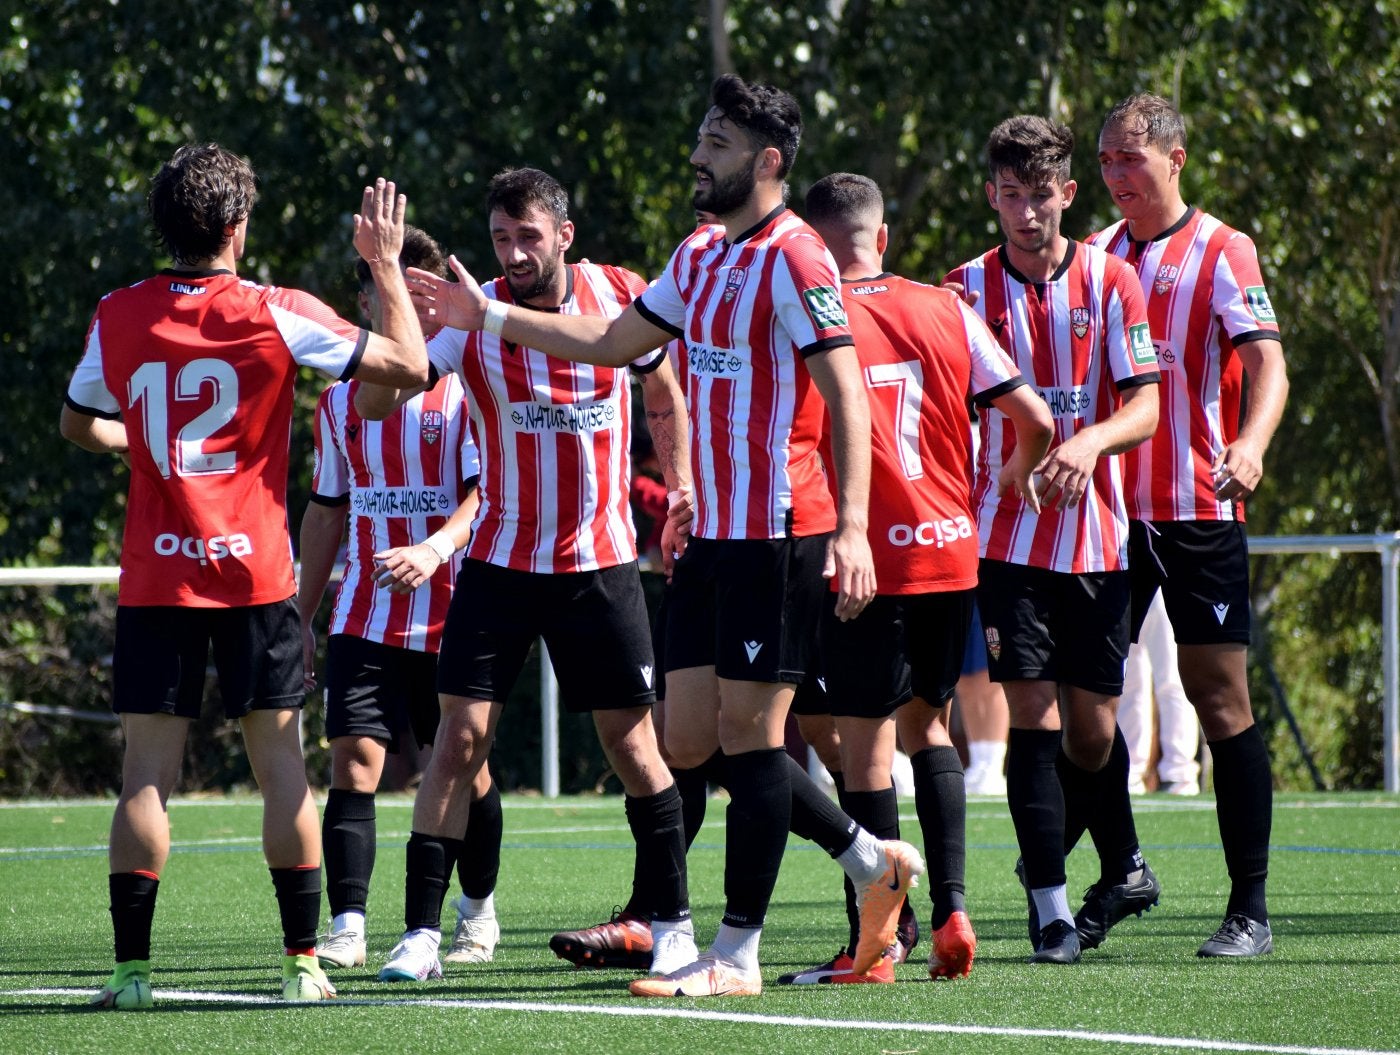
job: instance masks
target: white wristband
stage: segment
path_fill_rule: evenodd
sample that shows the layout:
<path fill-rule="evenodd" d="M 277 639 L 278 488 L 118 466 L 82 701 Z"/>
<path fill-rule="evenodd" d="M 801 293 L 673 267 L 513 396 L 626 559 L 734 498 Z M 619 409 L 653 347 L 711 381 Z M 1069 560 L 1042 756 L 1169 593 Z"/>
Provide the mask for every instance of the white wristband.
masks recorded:
<path fill-rule="evenodd" d="M 508 312 L 508 305 L 498 300 L 488 300 L 483 325 L 485 331 L 500 337 Z"/>
<path fill-rule="evenodd" d="M 684 495 L 683 490 L 677 489 L 668 492 L 667 498 L 668 500 L 668 512 L 674 510 L 681 501 Z"/>
<path fill-rule="evenodd" d="M 446 563 L 451 559 L 456 550 L 454 543 L 450 536 L 444 531 L 439 530 L 424 540 L 423 544 L 432 549 L 439 557 L 442 563 Z"/>

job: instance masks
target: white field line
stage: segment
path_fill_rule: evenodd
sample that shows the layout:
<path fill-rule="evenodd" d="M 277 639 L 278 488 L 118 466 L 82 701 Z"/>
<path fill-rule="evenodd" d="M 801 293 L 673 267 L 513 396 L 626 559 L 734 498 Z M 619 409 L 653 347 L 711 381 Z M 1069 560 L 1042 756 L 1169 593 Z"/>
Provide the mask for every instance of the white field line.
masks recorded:
<path fill-rule="evenodd" d="M 619 1006 L 557 1004 L 537 1001 L 469 1000 L 422 998 L 392 999 L 340 998 L 315 1006 L 329 1009 L 339 1006 L 423 1007 L 455 1009 L 641 1018 L 659 1018 L 797 1028 L 1027 1038 L 1124 1045 L 1142 1048 L 1251 1053 L 1274 1055 L 1400 1055 L 1392 1050 L 1290 1045 L 1077 1030 L 946 1024 L 942 1023 L 826 1019 L 797 1016 L 711 1011 L 655 1004 Z M 154 994 L 159 1000 L 208 1004 L 281 1005 L 286 1002 L 267 995 L 155 989 Z M 0 992 L 1 996 L 89 997 L 92 990 L 67 988 L 30 988 Z"/>

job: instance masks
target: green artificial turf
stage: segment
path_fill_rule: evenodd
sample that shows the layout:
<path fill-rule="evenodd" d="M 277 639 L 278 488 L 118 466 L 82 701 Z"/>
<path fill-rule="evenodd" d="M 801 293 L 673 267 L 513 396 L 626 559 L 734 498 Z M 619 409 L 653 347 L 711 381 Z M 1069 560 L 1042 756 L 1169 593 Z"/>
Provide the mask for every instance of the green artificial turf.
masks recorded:
<path fill-rule="evenodd" d="M 976 799 L 969 805 L 968 906 L 981 941 L 971 979 L 931 983 L 924 968 L 927 935 L 891 986 L 778 987 L 777 975 L 828 959 L 845 939 L 839 870 L 820 850 L 791 842 L 762 944 L 766 993 L 758 999 L 640 1001 L 626 994 L 627 972 L 579 972 L 553 957 L 545 944 L 553 931 L 598 922 L 626 898 L 633 856 L 620 798 L 506 798 L 504 853 L 496 901 L 504 936 L 494 964 L 448 968 L 444 981 L 415 986 L 380 984 L 374 976 L 401 930 L 404 846 L 410 823 L 409 800 L 388 795 L 379 801 L 380 849 L 369 909 L 370 960 L 365 968 L 332 973 L 342 998 L 320 1007 L 278 1005 L 279 933 L 272 889 L 258 846 L 260 807 L 255 799 L 177 800 L 170 806 L 175 848 L 162 882 L 153 943 L 155 1010 L 135 1013 L 89 1012 L 84 1003 L 110 972 L 111 931 L 107 908 L 105 843 L 111 802 L 0 804 L 0 1052 L 32 1055 L 48 1052 L 472 1052 L 727 1053 L 1104 1052 L 1195 1050 L 1298 1052 L 1400 1049 L 1400 801 L 1385 795 L 1279 796 L 1269 888 L 1276 953 L 1252 962 L 1199 961 L 1194 949 L 1221 921 L 1227 885 L 1211 800 L 1137 799 L 1141 843 L 1165 887 L 1161 904 L 1141 919 L 1128 919 L 1076 967 L 1028 966 L 1024 898 L 1013 875 L 1014 837 L 1004 803 Z M 690 891 L 702 945 L 713 933 L 722 907 L 723 801 L 711 800 L 708 822 L 691 853 Z M 1087 843 L 1070 860 L 1071 904 L 1098 873 Z M 900 807 L 906 834 L 918 832 L 911 802 Z M 930 907 L 922 887 L 915 901 L 925 927 Z"/>

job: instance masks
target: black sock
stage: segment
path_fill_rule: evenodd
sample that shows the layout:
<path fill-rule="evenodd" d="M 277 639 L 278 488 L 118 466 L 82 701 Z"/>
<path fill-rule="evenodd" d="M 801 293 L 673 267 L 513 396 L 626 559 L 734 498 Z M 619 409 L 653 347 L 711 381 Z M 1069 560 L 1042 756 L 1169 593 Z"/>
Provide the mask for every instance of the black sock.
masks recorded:
<path fill-rule="evenodd" d="M 1064 851 L 1064 798 L 1055 764 L 1061 737 L 1060 731 L 1030 730 L 1013 728 L 1009 731 L 1007 760 L 1008 802 L 1030 889 L 1041 889 L 1065 884 Z"/>
<path fill-rule="evenodd" d="M 471 802 L 468 825 L 456 862 L 457 874 L 464 894 L 469 898 L 480 899 L 491 895 L 496 887 L 499 872 L 503 826 L 501 798 L 498 788 L 493 780 L 484 796 Z"/>
<path fill-rule="evenodd" d="M 791 831 L 805 840 L 814 842 L 834 858 L 845 852 L 854 843 L 857 829 L 856 823 L 840 809 L 830 796 L 817 785 L 798 762 L 784 752 L 791 791 Z"/>
<path fill-rule="evenodd" d="M 307 950 L 315 947 L 321 897 L 321 869 L 317 867 L 269 868 L 279 908 L 285 950 Z"/>
<path fill-rule="evenodd" d="M 406 853 L 405 900 L 405 931 L 425 928 L 440 930 L 442 905 L 449 885 L 453 866 L 461 851 L 462 840 L 440 836 L 428 835 L 414 831 L 409 837 Z"/>
<path fill-rule="evenodd" d="M 683 802 L 678 788 L 673 784 L 661 792 L 645 797 L 625 796 L 625 810 L 635 843 L 633 889 L 628 909 L 632 914 L 661 921 L 677 921 L 689 918 Z"/>
<path fill-rule="evenodd" d="M 790 826 L 792 795 L 789 779 L 789 757 L 781 747 L 726 755 L 726 767 L 731 800 L 727 810 L 727 831 L 724 886 L 726 901 L 723 924 L 744 928 L 762 927 L 775 885 Z"/>
<path fill-rule="evenodd" d="M 364 793 L 332 788 L 328 794 L 322 825 L 323 852 L 325 860 L 327 895 L 333 917 L 348 911 L 366 912 L 368 890 L 376 858 L 376 813 L 374 793 Z"/>
<path fill-rule="evenodd" d="M 1227 914 L 1242 913 L 1260 922 L 1268 922 L 1266 887 L 1272 814 L 1272 780 L 1267 747 L 1257 726 L 1253 725 L 1235 736 L 1209 743 L 1212 756 L 1217 818 L 1231 885 Z"/>
<path fill-rule="evenodd" d="M 118 964 L 133 960 L 149 960 L 153 918 L 160 880 L 151 874 L 139 872 L 109 874 L 109 909 L 113 923 L 115 960 Z"/>
<path fill-rule="evenodd" d="M 1143 868 L 1143 863 L 1128 786 L 1130 757 L 1125 738 L 1115 723 L 1115 736 L 1108 760 L 1104 767 L 1092 776 L 1096 809 L 1089 815 L 1089 830 L 1100 858 L 1102 879 L 1118 883 L 1125 882 L 1129 874 Z"/>
<path fill-rule="evenodd" d="M 937 931 L 955 911 L 965 911 L 966 797 L 963 769 L 955 747 L 935 746 L 920 751 L 911 757 L 917 811 L 923 837 L 931 900 L 933 904 L 932 927 Z"/>
<path fill-rule="evenodd" d="M 846 947 L 847 951 L 853 954 L 858 942 L 859 934 L 859 911 L 853 881 L 843 872 L 843 891 L 848 928 L 849 943 Z M 846 790 L 843 771 L 829 771 L 835 786 L 838 804 L 844 812 L 856 819 L 850 800 L 851 793 Z"/>
<path fill-rule="evenodd" d="M 844 791 L 844 807 L 851 819 L 877 839 L 893 839 L 899 836 L 898 802 L 895 790 L 891 788 L 877 791 Z M 853 917 L 852 912 L 855 902 L 853 886 L 847 876 L 845 885 L 849 892 L 847 911 L 850 943 L 847 948 L 853 952 L 859 942 L 859 922 L 858 913 Z"/>
<path fill-rule="evenodd" d="M 708 790 L 708 782 L 702 767 L 688 769 L 671 769 L 682 801 L 682 814 L 685 836 L 685 844 L 687 851 L 691 847 L 704 821 L 707 806 Z"/>
<path fill-rule="evenodd" d="M 1089 771 L 1076 764 L 1061 750 L 1057 758 L 1056 766 L 1065 797 L 1067 814 L 1065 848 L 1066 855 L 1078 837 L 1071 840 L 1072 817 L 1089 831 L 1100 861 L 1100 882 L 1112 885 L 1123 883 L 1129 874 L 1143 865 L 1127 783 L 1129 755 L 1125 739 L 1115 725 L 1115 734 L 1107 763 L 1099 771 Z"/>

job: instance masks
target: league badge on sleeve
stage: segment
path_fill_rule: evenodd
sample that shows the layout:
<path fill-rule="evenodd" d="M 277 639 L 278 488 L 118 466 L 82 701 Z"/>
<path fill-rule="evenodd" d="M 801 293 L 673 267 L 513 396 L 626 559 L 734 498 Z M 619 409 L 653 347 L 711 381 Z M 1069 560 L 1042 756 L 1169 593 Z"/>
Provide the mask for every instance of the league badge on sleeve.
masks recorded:
<path fill-rule="evenodd" d="M 1254 318 L 1259 322 L 1276 323 L 1276 316 L 1265 286 L 1252 286 L 1244 289 L 1244 296 L 1246 304 Z"/>
<path fill-rule="evenodd" d="M 830 286 L 821 286 L 804 290 L 802 295 L 809 314 L 819 330 L 847 326 L 847 319 L 838 289 Z"/>

